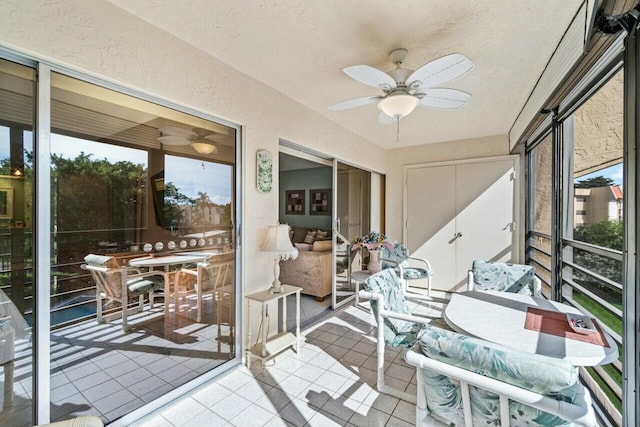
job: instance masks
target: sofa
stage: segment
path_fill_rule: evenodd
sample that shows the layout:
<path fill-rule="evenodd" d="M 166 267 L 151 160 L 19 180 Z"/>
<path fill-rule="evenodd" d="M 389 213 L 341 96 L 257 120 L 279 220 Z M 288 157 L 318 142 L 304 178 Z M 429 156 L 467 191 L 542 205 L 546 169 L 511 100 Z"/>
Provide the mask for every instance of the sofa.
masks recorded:
<path fill-rule="evenodd" d="M 280 282 L 287 284 L 302 287 L 301 293 L 314 296 L 319 301 L 324 301 L 325 297 L 332 293 L 332 243 L 330 233 L 320 230 L 320 237 L 316 236 L 318 230 L 297 227 L 293 227 L 291 235 L 293 244 L 298 250 L 298 258 L 280 262 Z M 308 235 L 315 232 L 312 240 Z"/>

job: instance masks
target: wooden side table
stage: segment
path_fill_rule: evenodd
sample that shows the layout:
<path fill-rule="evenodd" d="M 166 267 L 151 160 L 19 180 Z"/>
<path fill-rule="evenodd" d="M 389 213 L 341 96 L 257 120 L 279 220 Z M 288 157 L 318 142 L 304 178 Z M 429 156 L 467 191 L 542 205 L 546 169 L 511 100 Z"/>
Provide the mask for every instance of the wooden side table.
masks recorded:
<path fill-rule="evenodd" d="M 303 288 L 289 285 L 282 285 L 282 289 L 280 293 L 274 294 L 269 294 L 269 290 L 259 292 L 245 296 L 247 303 L 248 310 L 247 319 L 248 323 L 247 334 L 248 344 L 246 352 L 247 366 L 250 366 L 252 356 L 262 360 L 263 366 L 268 359 L 289 347 L 294 347 L 296 353 L 299 353 L 300 345 L 300 293 Z M 282 313 L 282 329 L 275 335 L 267 338 L 268 306 L 269 302 L 277 302 L 280 298 L 283 302 Z M 256 302 L 261 304 L 261 335 L 256 344 L 251 345 L 251 324 L 250 315 L 252 302 Z M 293 294 L 296 294 L 296 327 L 295 334 L 287 331 L 286 327 L 287 321 L 286 297 Z"/>

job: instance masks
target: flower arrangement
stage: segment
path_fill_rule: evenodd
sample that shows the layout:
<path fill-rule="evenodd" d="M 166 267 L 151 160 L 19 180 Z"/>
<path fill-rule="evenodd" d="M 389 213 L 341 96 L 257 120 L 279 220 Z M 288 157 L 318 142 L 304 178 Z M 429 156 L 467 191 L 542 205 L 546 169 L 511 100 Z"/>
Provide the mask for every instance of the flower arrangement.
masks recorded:
<path fill-rule="evenodd" d="M 371 251 L 372 250 L 378 250 L 383 246 L 389 249 L 393 249 L 393 244 L 389 241 L 386 235 L 379 233 L 375 231 L 372 231 L 367 234 L 358 237 L 352 242 L 352 246 L 351 250 L 356 250 L 364 247 Z"/>

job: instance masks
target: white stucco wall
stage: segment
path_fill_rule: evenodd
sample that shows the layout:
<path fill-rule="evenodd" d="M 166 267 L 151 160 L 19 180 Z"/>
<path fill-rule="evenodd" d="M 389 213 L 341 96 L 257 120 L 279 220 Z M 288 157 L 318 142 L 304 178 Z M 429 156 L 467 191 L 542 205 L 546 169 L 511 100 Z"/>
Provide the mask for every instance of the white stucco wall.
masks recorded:
<path fill-rule="evenodd" d="M 275 224 L 278 218 L 278 190 L 262 195 L 255 189 L 256 149 L 267 149 L 273 153 L 277 172 L 278 138 L 283 138 L 356 165 L 362 165 L 384 173 L 386 166 L 384 151 L 315 112 L 261 83 L 240 73 L 178 39 L 105 1 L 61 0 L 40 1 L 28 0 L 3 0 L 0 18 L 0 45 L 57 65 L 61 65 L 112 82 L 146 92 L 243 125 L 242 193 L 243 197 L 242 239 L 243 249 L 243 289 L 246 294 L 269 287 L 273 272 L 272 257 L 259 250 L 268 225 Z M 274 189 L 278 188 L 278 173 L 274 177 Z"/>
<path fill-rule="evenodd" d="M 507 135 L 502 135 L 427 145 L 394 149 L 388 152 L 388 156 L 386 183 L 386 207 L 385 211 L 386 223 L 386 234 L 393 240 L 402 241 L 403 231 L 403 187 L 404 165 L 423 164 L 497 156 L 509 154 L 509 144 Z"/>

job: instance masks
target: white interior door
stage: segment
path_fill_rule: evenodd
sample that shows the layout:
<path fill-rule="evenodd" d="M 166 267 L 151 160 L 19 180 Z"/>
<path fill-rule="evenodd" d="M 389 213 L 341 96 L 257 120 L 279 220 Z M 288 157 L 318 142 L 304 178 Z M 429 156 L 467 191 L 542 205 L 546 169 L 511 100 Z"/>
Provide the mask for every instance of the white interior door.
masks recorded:
<path fill-rule="evenodd" d="M 456 188 L 455 195 L 456 213 L 456 231 L 457 237 L 455 243 L 456 272 L 455 281 L 458 290 L 466 284 L 468 271 L 471 267 L 474 260 L 487 260 L 503 262 L 511 261 L 513 252 L 515 162 L 512 158 L 503 160 L 462 164 L 456 165 Z"/>
<path fill-rule="evenodd" d="M 516 157 L 506 158 L 407 168 L 405 194 L 405 226 L 404 241 L 410 254 L 429 260 L 434 271 L 432 288 L 447 291 L 460 291 L 466 287 L 467 272 L 475 260 L 512 261 L 512 254 L 517 253 L 514 236 L 514 205 L 517 201 L 516 170 Z"/>
<path fill-rule="evenodd" d="M 455 200 L 454 196 L 456 175 L 454 166 L 450 165 L 408 169 L 406 185 L 406 220 L 404 241 L 410 254 L 414 256 L 427 259 L 436 273 L 432 279 L 432 289 L 450 290 L 455 274 Z"/>

